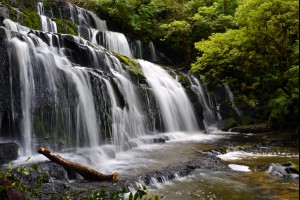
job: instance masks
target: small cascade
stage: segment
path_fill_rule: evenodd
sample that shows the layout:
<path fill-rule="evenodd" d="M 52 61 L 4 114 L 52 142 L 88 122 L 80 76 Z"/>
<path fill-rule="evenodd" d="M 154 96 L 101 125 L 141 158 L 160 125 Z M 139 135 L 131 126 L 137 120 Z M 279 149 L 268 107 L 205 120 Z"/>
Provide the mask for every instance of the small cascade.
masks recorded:
<path fill-rule="evenodd" d="M 9 19 L 5 19 L 3 22 L 3 23 L 8 30 L 11 30 L 16 32 L 27 33 L 31 30 L 30 29 L 12 21 Z"/>
<path fill-rule="evenodd" d="M 45 17 L 44 6 L 42 2 L 38 2 L 37 8 L 39 16 L 40 16 L 41 21 L 42 31 L 48 32 L 52 32 L 57 33 L 57 28 L 56 23 L 46 16 Z"/>
<path fill-rule="evenodd" d="M 151 61 L 157 63 L 159 61 L 157 53 L 153 42 L 151 40 L 149 43 L 150 54 L 151 56 Z"/>
<path fill-rule="evenodd" d="M 102 20 L 96 15 L 92 12 L 91 11 L 87 11 L 94 21 L 96 27 L 95 28 L 100 31 L 106 31 L 108 30 L 107 25 L 105 20 Z"/>
<path fill-rule="evenodd" d="M 127 147 L 126 140 L 139 137 L 145 134 L 147 129 L 145 124 L 144 115 L 141 109 L 140 101 L 137 95 L 136 89 L 134 85 L 131 81 L 128 73 L 123 68 L 119 60 L 115 57 L 111 56 L 107 63 L 109 63 L 110 68 L 112 73 L 118 80 L 118 86 L 121 92 L 124 96 L 126 103 L 125 107 L 123 109 L 123 115 L 119 116 L 119 108 L 112 108 L 115 115 L 113 115 L 115 121 L 113 121 L 113 128 L 114 142 L 122 149 L 120 150 L 128 149 Z"/>
<path fill-rule="evenodd" d="M 69 4 L 71 19 L 73 23 L 77 24 L 78 28 L 78 35 L 81 36 L 82 34 L 82 26 L 88 31 L 88 38 L 92 43 L 104 46 L 106 48 L 109 50 L 131 58 L 133 58 L 133 54 L 128 41 L 125 35 L 121 33 L 117 32 L 108 31 L 107 25 L 105 20 L 102 20 L 92 12 L 76 6 Z M 99 35 L 103 37 L 100 40 L 98 39 Z"/>
<path fill-rule="evenodd" d="M 134 58 L 139 59 L 143 59 L 143 49 L 142 42 L 139 40 L 134 41 L 131 45 L 131 47 L 133 54 Z"/>
<path fill-rule="evenodd" d="M 217 120 L 219 120 L 216 111 L 216 109 L 213 104 L 210 97 L 208 94 L 207 89 L 203 86 L 202 85 L 199 80 L 192 76 L 188 76 L 191 86 L 191 89 L 197 94 L 199 101 L 203 107 L 204 113 L 204 123 L 206 127 L 210 125 L 216 124 Z"/>
<path fill-rule="evenodd" d="M 11 60 L 17 61 L 15 64 L 18 66 L 20 74 L 19 73 L 21 95 L 20 93 L 21 102 L 22 118 L 21 128 L 23 131 L 22 138 L 21 142 L 24 150 L 23 153 L 26 155 L 31 155 L 32 153 L 31 149 L 33 136 L 32 131 L 31 111 L 32 103 L 34 100 L 35 82 L 34 84 L 33 74 L 30 55 L 29 47 L 27 43 L 20 40 L 16 38 L 10 40 L 11 46 L 11 56 L 10 54 Z"/>
<path fill-rule="evenodd" d="M 166 131 L 170 132 L 177 131 L 194 131 L 199 130 L 194 112 L 193 107 L 184 90 L 180 83 L 174 79 L 164 70 L 157 65 L 151 63 L 143 60 L 139 60 L 140 65 L 143 72 L 146 78 L 148 83 L 153 91 L 154 95 L 159 106 L 166 130 Z"/>
<path fill-rule="evenodd" d="M 104 33 L 103 31 L 103 42 L 102 44 L 103 46 L 111 51 L 115 52 L 128 57 L 133 58 L 133 57 L 129 43 L 127 39 L 124 34 L 116 32 L 109 31 L 105 31 Z"/>
<path fill-rule="evenodd" d="M 238 115 L 239 116 L 243 115 L 242 114 L 242 113 L 235 104 L 234 100 L 234 96 L 228 84 L 226 84 L 224 85 L 226 93 L 228 99 L 231 103 L 233 108 L 236 112 Z"/>

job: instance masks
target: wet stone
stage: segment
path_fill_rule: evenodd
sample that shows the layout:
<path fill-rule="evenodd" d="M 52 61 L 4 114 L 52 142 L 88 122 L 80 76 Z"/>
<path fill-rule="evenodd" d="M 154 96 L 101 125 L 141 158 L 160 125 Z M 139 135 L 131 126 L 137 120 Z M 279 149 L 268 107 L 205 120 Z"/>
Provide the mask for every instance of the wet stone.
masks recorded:
<path fill-rule="evenodd" d="M 271 163 L 267 168 L 266 173 L 268 173 L 272 175 L 284 178 L 299 178 L 299 172 L 292 164 L 292 163 L 281 164 L 277 163 Z"/>

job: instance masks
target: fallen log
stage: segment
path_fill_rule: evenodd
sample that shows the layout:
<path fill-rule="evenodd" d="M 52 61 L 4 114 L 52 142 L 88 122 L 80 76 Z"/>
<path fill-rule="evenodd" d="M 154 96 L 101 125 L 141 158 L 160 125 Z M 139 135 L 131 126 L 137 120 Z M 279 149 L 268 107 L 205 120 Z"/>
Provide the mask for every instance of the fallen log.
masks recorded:
<path fill-rule="evenodd" d="M 79 174 L 85 179 L 91 181 L 102 181 L 109 180 L 116 181 L 118 177 L 119 174 L 115 172 L 115 173 L 109 175 L 103 174 L 97 171 L 86 166 L 82 165 L 78 163 L 67 160 L 56 154 L 54 154 L 48 150 L 43 147 L 41 147 L 38 149 L 38 153 L 42 154 L 48 158 L 52 161 L 60 165 L 66 169 L 67 170 L 73 171 Z"/>

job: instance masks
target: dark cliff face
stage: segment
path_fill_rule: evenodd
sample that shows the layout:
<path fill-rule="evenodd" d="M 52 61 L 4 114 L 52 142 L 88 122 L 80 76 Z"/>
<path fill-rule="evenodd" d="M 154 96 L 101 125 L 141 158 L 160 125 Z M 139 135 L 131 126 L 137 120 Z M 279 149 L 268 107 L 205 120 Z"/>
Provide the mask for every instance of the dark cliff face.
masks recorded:
<path fill-rule="evenodd" d="M 10 95 L 9 84 L 10 82 L 9 77 L 10 72 L 9 71 L 9 64 L 8 55 L 4 45 L 5 41 L 5 38 L 4 29 L 0 29 L 0 111 L 6 111 L 10 110 Z"/>

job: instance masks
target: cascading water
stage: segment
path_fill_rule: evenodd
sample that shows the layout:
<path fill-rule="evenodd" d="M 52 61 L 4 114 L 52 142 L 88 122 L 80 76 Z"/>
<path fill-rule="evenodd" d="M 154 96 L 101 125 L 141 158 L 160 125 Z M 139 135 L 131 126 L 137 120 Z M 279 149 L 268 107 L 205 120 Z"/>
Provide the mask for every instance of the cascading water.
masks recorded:
<path fill-rule="evenodd" d="M 224 85 L 228 100 L 231 102 L 232 106 L 232 107 L 236 112 L 238 115 L 239 116 L 243 115 L 242 114 L 242 113 L 235 104 L 234 100 L 234 96 L 228 84 L 226 84 Z"/>
<path fill-rule="evenodd" d="M 128 57 L 133 58 L 129 43 L 128 42 L 128 41 L 124 34 L 116 32 L 109 31 L 105 31 L 104 33 L 103 31 L 103 43 L 102 45 L 106 48 L 114 52 L 124 55 Z"/>
<path fill-rule="evenodd" d="M 42 2 L 38 2 L 37 8 L 38 12 L 38 13 L 40 16 L 42 28 L 43 31 L 48 32 L 52 32 L 57 33 L 57 27 L 56 23 L 46 16 L 45 17 L 44 6 Z"/>
<path fill-rule="evenodd" d="M 89 166 L 92 157 L 93 163 L 113 157 L 115 154 L 149 142 L 149 137 L 154 137 L 153 133 L 163 130 L 167 132 L 180 131 L 186 131 L 190 132 L 199 130 L 192 105 L 185 92 L 183 87 L 163 69 L 158 66 L 142 60 L 133 61 L 135 67 L 140 71 L 138 76 L 132 74 L 124 60 L 117 55 L 109 52 L 102 47 L 93 44 L 77 36 L 58 34 L 50 32 L 33 31 L 7 19 L 4 21 L 7 40 L 4 44 L 9 51 L 10 68 L 11 106 L 13 122 L 15 126 L 21 125 L 21 131 L 11 134 L 21 136 L 14 139 L 20 143 L 25 156 L 31 155 L 38 146 L 42 145 L 54 151 L 73 149 L 81 156 L 77 158 Z M 78 24 L 90 30 L 94 30 L 92 38 L 96 39 L 95 35 L 97 31 L 124 38 L 124 43 L 115 45 L 125 46 L 124 50 L 120 50 L 124 55 L 131 53 L 129 43 L 124 35 L 105 30 L 106 26 L 93 14 L 83 9 L 73 6 L 70 12 L 72 20 Z M 138 49 L 133 53 L 142 57 L 142 42 L 137 42 Z M 45 14 L 40 3 L 40 8 L 40 14 Z M 11 66 L 19 66 L 17 69 Z M 91 29 L 93 27 L 101 30 Z"/>
<path fill-rule="evenodd" d="M 58 103 L 56 97 L 60 95 L 62 99 L 66 99 L 69 97 L 63 95 L 58 89 L 57 85 L 63 82 L 66 82 L 74 87 L 77 94 L 76 117 L 76 142 L 77 146 L 97 146 L 99 143 L 99 133 L 91 88 L 87 72 L 82 68 L 74 67 L 64 55 L 61 50 L 56 50 L 50 47 L 38 37 L 32 34 L 28 35 L 22 34 L 23 41 L 16 37 L 13 37 L 14 32 L 7 32 L 8 37 L 12 37 L 7 44 L 8 49 L 11 49 L 9 54 L 11 62 L 16 62 L 19 67 L 20 80 L 22 116 L 23 138 L 23 147 L 26 155 L 31 155 L 31 151 L 33 147 L 32 140 L 34 137 L 32 128 L 32 115 L 38 116 L 38 114 L 34 113 L 35 91 L 39 90 L 45 80 L 47 88 L 43 88 L 54 100 L 52 101 L 54 109 Z M 9 24 L 14 22 L 6 20 L 4 24 Z M 44 77 L 43 81 L 39 78 Z M 63 122 L 67 124 L 69 122 Z M 37 64 L 40 66 L 35 66 Z"/>
<path fill-rule="evenodd" d="M 139 60 L 142 70 L 149 84 L 152 89 L 159 106 L 164 123 L 167 132 L 182 131 L 194 131 L 199 130 L 194 112 L 193 107 L 186 94 L 183 87 L 181 86 L 179 82 L 174 79 L 164 70 L 158 66 L 147 61 Z"/>
<path fill-rule="evenodd" d="M 109 31 L 105 20 L 102 20 L 92 12 L 71 4 L 69 4 L 70 17 L 72 22 L 77 25 L 78 33 L 78 37 L 83 35 L 87 37 L 92 43 L 100 45 L 111 51 L 124 55 L 131 58 L 143 59 L 144 57 L 142 47 L 142 42 L 138 40 L 130 41 L 128 39 L 123 33 Z M 151 40 L 148 45 L 149 53 L 149 60 L 155 62 L 159 62 L 159 57 L 156 50 L 154 44 Z"/>
<path fill-rule="evenodd" d="M 21 94 L 20 93 L 21 101 L 22 117 L 23 119 L 21 125 L 23 131 L 22 138 L 22 145 L 24 149 L 23 153 L 26 155 L 31 155 L 32 153 L 31 149 L 32 145 L 32 141 L 33 135 L 32 136 L 31 109 L 31 105 L 34 100 L 34 95 L 35 85 L 33 77 L 33 74 L 28 44 L 17 39 L 18 38 L 14 38 L 10 40 L 11 44 L 11 55 L 12 60 L 16 60 L 19 68 L 20 75 L 19 76 L 20 80 L 20 84 Z"/>
<path fill-rule="evenodd" d="M 214 111 L 218 109 L 216 109 L 210 100 L 210 98 L 208 95 L 207 89 L 203 86 L 202 85 L 199 80 L 192 76 L 188 76 L 191 86 L 191 89 L 197 94 L 199 101 L 203 107 L 204 113 L 204 123 L 207 129 L 209 125 L 217 124 L 216 123 L 219 119 L 217 113 Z"/>

